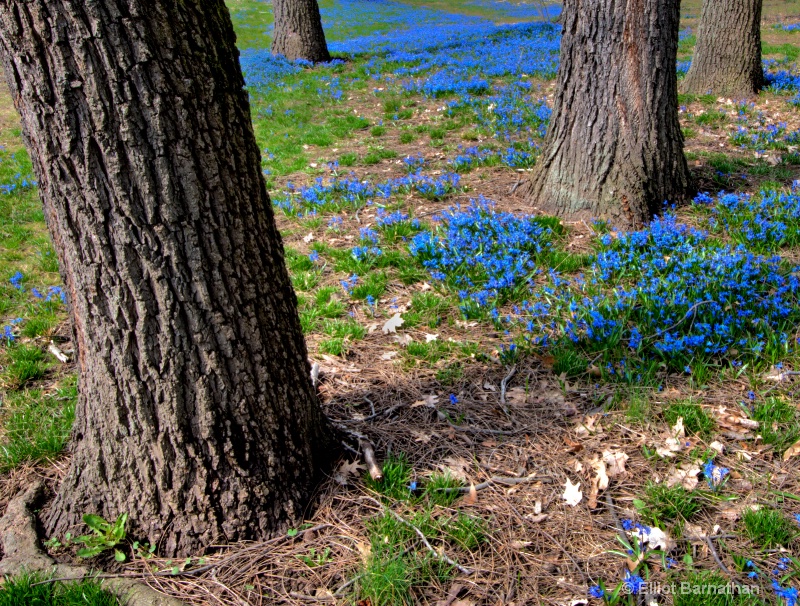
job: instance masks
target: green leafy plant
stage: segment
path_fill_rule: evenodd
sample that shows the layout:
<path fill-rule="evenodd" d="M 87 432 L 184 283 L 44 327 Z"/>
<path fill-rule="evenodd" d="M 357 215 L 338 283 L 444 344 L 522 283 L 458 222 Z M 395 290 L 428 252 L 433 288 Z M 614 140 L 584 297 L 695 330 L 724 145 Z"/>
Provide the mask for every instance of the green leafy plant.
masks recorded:
<path fill-rule="evenodd" d="M 125 526 L 128 518 L 128 514 L 122 513 L 112 524 L 100 516 L 92 514 L 84 514 L 83 519 L 84 523 L 92 530 L 93 534 L 79 536 L 75 538 L 75 542 L 85 545 L 77 551 L 77 555 L 82 558 L 90 558 L 110 549 L 114 549 L 114 556 L 116 561 L 123 562 L 126 558 L 125 554 L 116 547 L 123 542 L 126 536 Z"/>

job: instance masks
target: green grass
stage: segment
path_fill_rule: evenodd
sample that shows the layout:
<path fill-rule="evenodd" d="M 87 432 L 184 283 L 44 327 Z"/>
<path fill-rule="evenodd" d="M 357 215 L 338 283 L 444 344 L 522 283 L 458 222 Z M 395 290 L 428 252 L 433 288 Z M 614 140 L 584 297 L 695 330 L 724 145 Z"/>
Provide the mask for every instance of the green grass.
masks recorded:
<path fill-rule="evenodd" d="M 654 525 L 659 526 L 678 521 L 684 521 L 689 519 L 703 508 L 697 496 L 693 493 L 687 491 L 681 486 L 668 487 L 663 483 L 657 483 L 650 481 L 645 487 L 645 494 L 644 499 L 645 507 L 642 512 Z"/>
<path fill-rule="evenodd" d="M 664 410 L 663 413 L 665 419 L 670 426 L 675 425 L 679 417 L 683 417 L 683 424 L 687 435 L 698 435 L 702 437 L 708 437 L 714 428 L 715 423 L 712 417 L 698 404 L 689 400 L 683 400 L 670 403 Z"/>
<path fill-rule="evenodd" d="M 762 55 L 783 55 L 787 62 L 795 62 L 800 56 L 800 48 L 796 45 L 788 43 L 777 45 L 770 44 L 762 41 Z"/>
<path fill-rule="evenodd" d="M 63 450 L 68 440 L 73 422 L 77 392 L 74 377 L 65 381 L 65 385 L 49 395 L 35 390 L 10 393 L 5 399 L 0 419 L 5 430 L 5 435 L 0 446 L 0 470 L 6 471 L 25 462 L 39 462 L 58 456 Z"/>
<path fill-rule="evenodd" d="M 6 386 L 12 389 L 20 389 L 29 383 L 43 378 L 48 370 L 45 353 L 39 347 L 29 344 L 13 344 L 8 347 L 5 352 L 9 362 L 3 374 L 3 380 Z"/>
<path fill-rule="evenodd" d="M 694 122 L 702 126 L 718 127 L 728 122 L 729 118 L 727 113 L 717 110 L 708 110 L 701 114 L 694 116 Z"/>
<path fill-rule="evenodd" d="M 744 512 L 742 519 L 745 535 L 758 546 L 766 549 L 789 545 L 792 540 L 798 536 L 798 527 L 783 512 L 769 508 L 761 508 L 756 510 L 748 509 Z"/>
<path fill-rule="evenodd" d="M 791 401 L 776 397 L 771 397 L 755 405 L 752 418 L 760 423 L 759 432 L 764 443 L 772 445 L 780 456 L 790 446 L 800 440 L 800 413 Z"/>
<path fill-rule="evenodd" d="M 112 594 L 107 591 L 96 581 L 88 580 L 67 584 L 58 582 L 52 583 L 35 584 L 47 578 L 37 574 L 24 574 L 16 577 L 6 577 L 4 582 L 0 588 L 0 606 L 116 606 L 120 603 Z"/>
<path fill-rule="evenodd" d="M 431 503 L 445 507 L 450 507 L 461 495 L 459 491 L 455 490 L 448 490 L 462 487 L 465 484 L 460 480 L 452 476 L 448 473 L 434 473 L 425 484 L 425 495 Z"/>
<path fill-rule="evenodd" d="M 383 477 L 381 481 L 377 482 L 368 477 L 366 479 L 366 483 L 367 487 L 375 491 L 392 500 L 409 500 L 412 496 L 409 486 L 411 481 L 412 468 L 405 457 L 401 455 L 397 456 L 393 455 L 387 458 L 382 467 Z"/>

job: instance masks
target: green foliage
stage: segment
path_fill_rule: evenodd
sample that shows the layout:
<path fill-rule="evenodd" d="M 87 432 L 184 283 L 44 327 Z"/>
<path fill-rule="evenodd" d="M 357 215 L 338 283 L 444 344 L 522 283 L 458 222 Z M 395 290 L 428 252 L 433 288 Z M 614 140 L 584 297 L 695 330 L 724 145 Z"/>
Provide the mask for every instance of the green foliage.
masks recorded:
<path fill-rule="evenodd" d="M 746 536 L 752 541 L 761 547 L 766 549 L 787 546 L 798 534 L 797 526 L 782 512 L 771 508 L 761 508 L 756 510 L 748 509 L 743 514 L 742 519 Z"/>
<path fill-rule="evenodd" d="M 444 529 L 444 533 L 453 540 L 456 544 L 469 551 L 476 549 L 482 543 L 487 539 L 486 528 L 486 524 L 483 519 L 467 515 L 463 513 L 459 513 L 453 521 Z"/>
<path fill-rule="evenodd" d="M 685 430 L 688 435 L 698 435 L 702 437 L 708 437 L 714 428 L 715 423 L 712 417 L 698 404 L 689 400 L 680 400 L 669 404 L 664 410 L 663 414 L 665 419 L 670 426 L 676 425 L 678 418 L 682 417 Z"/>
<path fill-rule="evenodd" d="M 759 432 L 764 443 L 773 445 L 778 454 L 782 454 L 788 447 L 800 440 L 800 412 L 793 403 L 782 398 L 770 397 L 755 405 L 752 418 L 760 423 Z"/>
<path fill-rule="evenodd" d="M 310 548 L 308 554 L 298 555 L 297 557 L 302 561 L 310 568 L 322 566 L 332 561 L 330 548 L 326 548 L 319 552 L 314 548 Z"/>
<path fill-rule="evenodd" d="M 457 489 L 465 485 L 461 480 L 452 476 L 448 473 L 434 473 L 425 484 L 425 495 L 431 503 L 445 507 L 450 507 L 461 495 Z"/>
<path fill-rule="evenodd" d="M 6 577 L 0 589 L 0 606 L 118 606 L 119 602 L 112 594 L 102 588 L 100 583 L 92 579 L 70 583 L 52 582 L 37 584 L 48 579 L 44 576 L 39 574 L 24 574 L 14 577 Z"/>
<path fill-rule="evenodd" d="M 10 394 L 6 398 L 2 415 L 2 423 L 5 435 L 0 446 L 0 470 L 7 471 L 25 462 L 39 462 L 58 456 L 66 445 L 73 422 L 77 390 L 72 379 L 65 387 L 58 388 L 54 393 L 46 395 L 39 391 L 26 391 Z"/>
<path fill-rule="evenodd" d="M 35 345 L 23 344 L 14 344 L 7 348 L 6 352 L 10 362 L 5 371 L 3 377 L 7 386 L 13 389 L 18 389 L 33 381 L 43 378 L 48 368 L 43 351 Z"/>
<path fill-rule="evenodd" d="M 412 469 L 406 458 L 401 455 L 397 456 L 393 455 L 387 458 L 382 467 L 383 477 L 381 481 L 377 482 L 368 476 L 366 480 L 367 487 L 381 494 L 390 499 L 403 501 L 411 499 L 412 494 L 409 488 L 411 477 Z"/>
<path fill-rule="evenodd" d="M 96 514 L 84 514 L 83 519 L 84 523 L 90 528 L 92 534 L 79 536 L 74 539 L 75 543 L 80 543 L 84 546 L 77 550 L 77 555 L 82 558 L 91 558 L 107 550 L 113 549 L 115 558 L 119 562 L 125 561 L 126 557 L 124 553 L 116 548 L 126 538 L 126 523 L 129 515 L 122 513 L 112 524 Z"/>
<path fill-rule="evenodd" d="M 659 526 L 669 522 L 688 520 L 703 507 L 695 494 L 687 491 L 680 485 L 669 487 L 662 483 L 657 483 L 650 481 L 645 488 L 645 506 L 640 513 L 650 519 L 654 525 Z"/>
<path fill-rule="evenodd" d="M 399 557 L 381 557 L 373 554 L 369 556 L 366 566 L 357 582 L 358 594 L 372 605 L 377 606 L 401 606 L 413 604 L 410 591 L 415 579 L 415 570 L 407 558 Z"/>

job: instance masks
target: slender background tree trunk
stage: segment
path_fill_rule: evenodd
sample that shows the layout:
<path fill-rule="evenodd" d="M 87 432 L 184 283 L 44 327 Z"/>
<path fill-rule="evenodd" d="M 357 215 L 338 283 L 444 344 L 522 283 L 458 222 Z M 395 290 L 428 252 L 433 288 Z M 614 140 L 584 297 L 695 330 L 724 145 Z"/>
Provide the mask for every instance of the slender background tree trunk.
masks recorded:
<path fill-rule="evenodd" d="M 618 228 L 642 226 L 666 201 L 675 202 L 683 198 L 689 183 L 688 169 L 683 153 L 683 139 L 678 120 L 676 63 L 679 17 L 679 0 L 565 0 L 563 8 L 563 30 L 558 80 L 551 122 L 542 153 L 530 181 L 521 190 L 533 206 L 541 212 L 581 219 L 606 219 Z"/>
<path fill-rule="evenodd" d="M 310 384 L 306 349 L 275 223 L 263 179 L 230 17 L 222 0 L 0 0 L 0 39 L 5 71 L 40 185 L 46 219 L 58 254 L 73 319 L 79 371 L 79 393 L 71 466 L 45 521 L 49 534 L 61 536 L 90 512 L 113 518 L 124 511 L 131 515 L 133 536 L 157 542 L 160 554 L 195 554 L 210 544 L 263 537 L 300 519 L 321 471 L 330 466 L 335 455 L 331 433 Z"/>
<path fill-rule="evenodd" d="M 697 35 L 692 64 L 681 85 L 682 90 L 687 93 L 724 95 L 738 97 L 749 97 L 757 94 L 763 85 L 763 70 L 761 56 L 761 22 L 762 0 L 704 0 Z"/>
<path fill-rule="evenodd" d="M 273 54 L 285 56 L 289 60 L 302 59 L 316 63 L 330 61 L 330 58 L 321 21 L 319 8 L 316 0 L 273 0 L 274 30 L 271 50 Z"/>

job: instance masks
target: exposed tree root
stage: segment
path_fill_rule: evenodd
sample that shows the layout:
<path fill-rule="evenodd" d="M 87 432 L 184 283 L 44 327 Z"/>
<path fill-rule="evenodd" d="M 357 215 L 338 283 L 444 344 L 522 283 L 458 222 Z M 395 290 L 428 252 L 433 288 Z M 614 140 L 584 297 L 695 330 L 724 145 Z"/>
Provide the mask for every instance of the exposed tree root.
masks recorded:
<path fill-rule="evenodd" d="M 12 575 L 24 572 L 44 572 L 66 581 L 77 581 L 93 578 L 96 574 L 87 567 L 58 564 L 40 549 L 35 518 L 30 508 L 42 498 L 44 491 L 44 483 L 38 481 L 10 501 L 6 512 L 0 521 L 0 540 L 3 550 L 3 558 L 0 562 L 0 575 Z M 115 595 L 127 606 L 184 606 L 183 602 L 160 593 L 141 582 L 122 578 L 99 579 L 105 589 Z"/>

